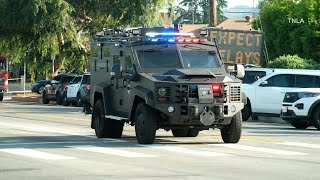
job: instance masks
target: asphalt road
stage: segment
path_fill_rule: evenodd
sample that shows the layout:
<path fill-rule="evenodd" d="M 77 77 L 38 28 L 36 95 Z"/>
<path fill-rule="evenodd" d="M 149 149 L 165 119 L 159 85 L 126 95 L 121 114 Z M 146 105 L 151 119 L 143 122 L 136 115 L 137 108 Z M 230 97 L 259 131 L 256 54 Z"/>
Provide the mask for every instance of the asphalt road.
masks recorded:
<path fill-rule="evenodd" d="M 39 180 L 54 179 L 109 179 L 149 179 L 153 180 L 174 179 L 192 180 L 225 179 L 244 179 L 248 180 L 269 179 L 293 180 L 298 179 L 320 179 L 320 131 L 310 127 L 306 130 L 297 130 L 286 124 L 257 122 L 253 121 L 244 122 L 242 140 L 237 144 L 224 144 L 220 136 L 219 130 L 202 131 L 197 138 L 173 138 L 171 132 L 157 131 L 156 144 L 144 146 L 137 144 L 134 134 L 134 128 L 126 124 L 123 139 L 97 139 L 90 127 L 90 116 L 85 116 L 81 112 L 81 108 L 29 103 L 1 102 L 0 107 L 0 179 L 20 180 L 25 179 Z"/>

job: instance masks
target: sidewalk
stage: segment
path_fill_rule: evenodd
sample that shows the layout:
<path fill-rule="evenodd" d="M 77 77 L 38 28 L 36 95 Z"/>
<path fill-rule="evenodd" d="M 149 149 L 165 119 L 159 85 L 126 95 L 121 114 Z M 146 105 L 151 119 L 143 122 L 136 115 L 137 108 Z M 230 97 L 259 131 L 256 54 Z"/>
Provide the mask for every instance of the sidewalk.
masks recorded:
<path fill-rule="evenodd" d="M 4 101 L 10 101 L 27 102 L 42 102 L 42 100 L 41 95 L 36 93 L 32 93 L 31 91 L 20 91 L 12 92 L 12 91 L 8 93 L 5 93 L 4 97 Z"/>

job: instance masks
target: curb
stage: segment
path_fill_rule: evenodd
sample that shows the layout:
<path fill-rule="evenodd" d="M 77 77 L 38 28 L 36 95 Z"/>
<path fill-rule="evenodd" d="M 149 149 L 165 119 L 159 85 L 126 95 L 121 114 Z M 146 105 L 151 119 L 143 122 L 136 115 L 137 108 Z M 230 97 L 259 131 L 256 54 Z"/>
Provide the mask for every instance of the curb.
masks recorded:
<path fill-rule="evenodd" d="M 12 101 L 27 102 L 36 102 L 40 103 L 41 102 L 41 98 L 39 97 L 26 97 L 12 96 L 10 100 L 8 101 Z"/>

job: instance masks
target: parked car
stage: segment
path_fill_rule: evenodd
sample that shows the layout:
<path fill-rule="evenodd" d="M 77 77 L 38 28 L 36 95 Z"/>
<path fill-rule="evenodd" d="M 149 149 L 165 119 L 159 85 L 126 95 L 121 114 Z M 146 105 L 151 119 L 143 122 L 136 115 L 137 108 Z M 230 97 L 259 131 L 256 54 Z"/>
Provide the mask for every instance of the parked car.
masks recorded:
<path fill-rule="evenodd" d="M 37 92 L 38 94 L 42 94 L 46 85 L 47 85 L 48 81 L 49 80 L 41 80 L 34 82 L 31 86 L 31 91 L 33 92 Z"/>
<path fill-rule="evenodd" d="M 320 87 L 318 88 L 303 88 L 290 91 L 286 93 L 283 99 L 282 107 L 281 112 L 281 118 L 289 123 L 294 127 L 300 129 L 305 129 L 310 126 L 313 126 L 320 130 Z M 320 79 L 318 78 L 316 83 L 320 84 Z"/>
<path fill-rule="evenodd" d="M 272 72 L 261 78 L 251 84 L 242 84 L 242 89 L 247 97 L 247 103 L 242 111 L 243 120 L 247 120 L 250 116 L 255 117 L 252 119 L 256 119 L 260 116 L 268 116 L 279 117 L 280 115 L 282 102 L 285 92 L 298 88 L 315 88 L 320 87 L 319 79 L 320 77 L 320 71 L 316 70 L 278 69 L 274 69 Z"/>
<path fill-rule="evenodd" d="M 62 96 L 65 88 L 71 80 L 75 78 L 78 75 L 72 74 L 59 74 L 47 83 L 43 92 L 43 102 L 44 104 L 48 104 L 51 101 L 57 101 L 55 102 L 59 105 L 62 105 L 63 101 Z"/>
<path fill-rule="evenodd" d="M 63 105 L 67 106 L 71 103 L 72 105 L 79 106 L 84 105 L 82 104 L 87 103 L 89 102 L 90 92 L 90 75 L 91 74 L 87 73 L 73 79 L 65 90 L 63 94 Z"/>

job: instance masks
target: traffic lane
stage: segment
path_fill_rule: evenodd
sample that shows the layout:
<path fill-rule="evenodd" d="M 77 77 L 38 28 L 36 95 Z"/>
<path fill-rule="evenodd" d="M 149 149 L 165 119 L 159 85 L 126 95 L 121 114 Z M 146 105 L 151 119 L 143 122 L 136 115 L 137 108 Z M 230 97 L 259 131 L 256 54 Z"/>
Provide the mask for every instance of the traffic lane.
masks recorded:
<path fill-rule="evenodd" d="M 87 132 L 92 134 L 93 132 L 90 127 L 91 123 L 91 115 L 85 116 L 83 112 L 81 107 L 68 107 L 52 105 L 46 105 L 35 103 L 0 103 L 0 114 L 4 117 L 16 117 L 21 118 L 28 119 L 32 121 L 37 124 L 44 121 L 54 123 L 50 126 L 69 125 L 74 125 L 82 127 L 80 132 Z M 302 140 L 306 137 L 313 139 L 311 142 L 317 141 L 317 138 L 320 133 L 314 127 L 310 127 L 305 130 L 300 130 L 296 129 L 290 125 L 286 124 L 271 123 L 251 121 L 246 121 L 248 122 L 243 122 L 243 135 L 258 137 L 255 139 L 259 141 L 259 137 L 267 138 L 270 137 L 277 139 L 284 140 L 291 137 L 293 139 L 297 138 Z M 135 136 L 134 132 L 134 128 L 130 128 L 130 126 L 125 126 L 124 131 L 124 135 Z M 218 130 L 211 130 L 209 131 L 202 131 L 201 134 L 205 134 L 214 135 L 213 133 L 217 133 L 217 136 L 221 136 L 220 135 Z M 158 135 L 161 136 L 161 134 L 158 130 Z M 170 132 L 169 134 L 170 138 L 171 136 Z"/>
<path fill-rule="evenodd" d="M 238 150 L 230 150 L 214 148 L 206 144 L 209 138 L 212 142 L 212 137 L 202 136 L 195 138 L 171 138 L 174 146 L 168 146 L 172 149 L 164 148 L 159 149 L 148 146 L 140 146 L 132 142 L 111 142 L 107 139 L 87 139 L 83 137 L 58 136 L 49 132 L 46 137 L 31 135 L 31 140 L 39 143 L 21 144 L 15 148 L 23 148 L 40 150 L 52 153 L 70 157 L 76 156 L 77 159 L 66 160 L 62 162 L 58 161 L 43 161 L 35 160 L 35 164 L 40 163 L 44 163 L 41 174 L 51 177 L 55 177 L 55 173 L 50 173 L 54 170 L 64 176 L 78 178 L 82 176 L 81 172 L 85 171 L 93 177 L 101 176 L 106 177 L 111 177 L 123 179 L 127 179 L 131 177 L 140 178 L 158 178 L 169 177 L 169 179 L 184 178 L 195 178 L 206 179 L 214 177 L 220 179 L 233 179 L 237 173 L 237 177 L 245 177 L 248 179 L 258 178 L 261 173 L 276 173 L 275 178 L 286 179 L 285 177 L 290 177 L 289 179 L 296 177 L 316 177 L 308 169 L 317 168 L 319 158 L 313 161 L 307 160 L 304 155 L 299 159 L 292 157 L 288 159 L 281 157 L 276 157 L 272 154 L 268 156 L 262 154 L 243 151 L 239 154 Z M 141 158 L 137 161 L 130 161 L 127 157 L 111 156 L 103 154 L 87 154 L 87 152 L 82 152 L 81 148 L 89 147 L 93 146 L 113 148 L 124 150 L 128 153 L 133 152 L 155 155 L 157 157 Z M 227 153 L 232 156 L 204 156 L 200 154 L 207 152 Z M 195 144 L 181 143 L 177 144 L 173 142 L 179 142 L 182 139 L 191 141 L 198 138 L 199 143 Z M 185 152 L 169 151 L 177 147 L 178 144 Z M 307 168 L 301 173 L 290 172 L 297 168 L 301 169 Z M 27 166 L 25 169 L 37 169 L 31 162 L 31 166 Z M 12 139 L 5 139 L 7 143 L 13 145 L 18 143 L 12 143 Z M 23 131 L 28 135 L 39 132 Z M 122 174 L 125 167 L 126 173 L 131 174 L 130 176 Z M 219 145 L 224 143 L 217 142 L 210 145 Z M 14 166 L 10 169 L 18 169 L 22 167 Z M 262 146 L 255 142 L 253 146 Z M 25 158 L 18 158 L 22 162 Z M 71 147 L 76 147 L 80 148 L 79 150 Z M 6 145 L 4 149 L 10 148 Z M 310 174 L 307 176 L 303 173 L 308 173 Z M 60 169 L 55 168 L 59 165 Z M 169 132 L 160 132 L 164 134 Z M 45 176 L 39 176 L 40 179 Z M 24 129 L 17 129 L 19 131 Z M 243 143 L 247 146 L 249 144 Z"/>
<path fill-rule="evenodd" d="M 6 128 L 17 130 L 11 133 L 11 137 L 17 135 L 18 131 L 20 134 L 17 139 L 3 139 L 0 141 L 17 143 L 5 144 L 5 149 L 16 146 L 18 148 L 44 149 L 49 152 L 53 151 L 60 155 L 63 150 L 63 155 L 71 156 L 75 155 L 79 156 L 77 160 L 67 160 L 66 164 L 57 162 L 59 167 L 63 165 L 64 169 L 72 168 L 73 161 L 77 161 L 80 167 L 76 167 L 83 171 L 88 168 L 87 164 L 91 164 L 99 167 L 105 167 L 106 163 L 99 164 L 100 161 L 110 161 L 110 164 L 119 164 L 114 167 L 122 169 L 128 163 L 122 158 L 107 155 L 95 154 L 87 154 L 80 151 L 74 152 L 74 150 L 82 150 L 92 146 L 97 147 L 119 148 L 126 151 L 127 153 L 134 152 L 157 155 L 158 157 L 151 159 L 143 159 L 130 165 L 133 167 L 145 167 L 145 169 L 154 168 L 159 169 L 159 166 L 166 166 L 170 163 L 170 168 L 166 170 L 165 176 L 178 177 L 184 178 L 198 176 L 204 179 L 212 176 L 230 179 L 234 176 L 223 175 L 227 172 L 228 167 L 239 169 L 239 172 L 234 172 L 240 175 L 251 170 L 250 164 L 261 164 L 260 169 L 252 169 L 258 173 L 253 174 L 251 178 L 257 177 L 261 173 L 265 173 L 272 172 L 278 174 L 276 177 L 291 177 L 292 173 L 288 175 L 283 171 L 291 171 L 299 166 L 311 169 L 317 166 L 319 159 L 314 157 L 319 157 L 317 149 L 310 149 L 306 152 L 302 147 L 285 147 L 281 145 L 280 152 L 278 152 L 280 144 L 272 143 L 278 139 L 269 139 L 250 135 L 250 129 L 261 129 L 263 132 L 265 129 L 276 128 L 275 124 L 270 125 L 264 124 L 256 124 L 251 128 L 251 124 L 244 123 L 244 136 L 240 143 L 246 146 L 234 147 L 228 147 L 214 146 L 223 144 L 218 131 L 205 131 L 197 138 L 173 138 L 170 132 L 158 131 L 156 143 L 170 147 L 151 148 L 137 145 L 134 135 L 134 128 L 125 125 L 124 141 L 113 142 L 103 139 L 96 139 L 92 131 L 86 132 L 82 129 L 77 131 L 78 135 L 70 134 L 70 130 L 79 128 L 78 124 L 67 124 L 63 123 L 57 129 L 57 122 L 41 122 L 40 127 L 38 121 L 33 121 L 29 119 L 25 119 L 21 118 L 3 120 L 0 122 L 13 123 L 2 127 L 1 133 Z M 190 174 L 183 172 L 184 176 L 179 173 L 170 171 L 171 168 L 183 168 L 193 173 L 195 169 L 201 174 Z M 133 168 L 132 173 L 136 175 L 135 177 L 146 176 L 150 176 L 157 178 L 156 172 L 138 174 Z M 218 173 L 211 174 L 210 168 L 216 165 L 215 161 L 219 164 Z M 37 133 L 38 135 L 30 135 L 21 140 L 21 133 Z M 103 168 L 95 171 L 89 173 L 106 175 Z M 286 156 L 280 154 L 290 152 L 298 153 L 298 155 Z M 295 177 L 300 177 L 309 170 L 295 174 Z M 118 178 L 129 178 L 115 173 L 112 175 Z M 220 153 L 221 156 L 216 157 L 207 152 Z M 233 157 L 224 156 L 226 152 Z M 307 155 L 299 155 L 299 153 L 307 153 Z M 71 178 L 72 174 L 64 174 Z M 80 136 L 86 139 L 76 139 Z M 18 145 L 17 140 L 23 141 Z M 198 170 L 194 166 L 203 168 Z M 64 167 L 68 162 L 70 166 Z M 65 147 L 71 147 L 70 151 Z M 313 175 L 311 171 L 307 173 Z M 187 168 L 183 165 L 189 165 Z M 233 163 L 236 159 L 237 163 Z M 118 163 L 125 163 L 125 165 Z M 249 132 L 245 129 L 249 129 Z"/>

